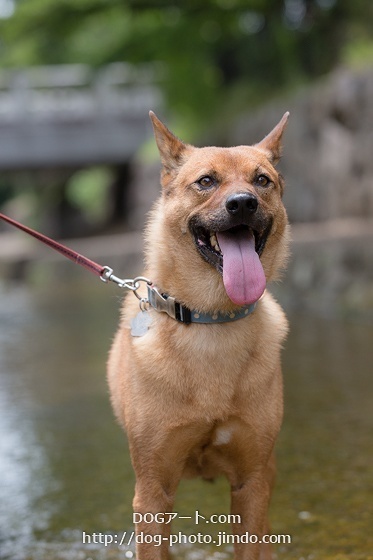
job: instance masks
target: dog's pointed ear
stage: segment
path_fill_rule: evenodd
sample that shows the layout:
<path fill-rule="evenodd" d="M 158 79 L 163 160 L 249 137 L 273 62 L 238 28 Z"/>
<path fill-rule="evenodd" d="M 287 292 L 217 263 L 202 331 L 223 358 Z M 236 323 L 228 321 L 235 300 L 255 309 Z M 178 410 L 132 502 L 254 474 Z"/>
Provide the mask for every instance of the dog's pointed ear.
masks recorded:
<path fill-rule="evenodd" d="M 185 152 L 190 146 L 185 144 L 174 135 L 157 117 L 151 110 L 149 115 L 152 122 L 155 138 L 160 155 L 162 164 L 164 168 L 167 172 L 170 172 L 178 167 L 182 161 L 182 157 Z"/>
<path fill-rule="evenodd" d="M 267 153 L 269 159 L 273 165 L 276 165 L 280 159 L 281 155 L 282 147 L 282 137 L 288 121 L 289 116 L 289 112 L 286 112 L 278 124 L 274 128 L 262 141 L 255 145 L 255 147 L 259 148 Z"/>

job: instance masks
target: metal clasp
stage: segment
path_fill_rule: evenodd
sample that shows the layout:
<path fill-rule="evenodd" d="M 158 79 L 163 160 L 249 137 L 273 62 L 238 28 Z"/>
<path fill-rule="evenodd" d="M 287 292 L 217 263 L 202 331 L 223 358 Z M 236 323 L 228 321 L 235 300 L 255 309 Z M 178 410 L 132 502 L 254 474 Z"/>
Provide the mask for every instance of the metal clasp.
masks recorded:
<path fill-rule="evenodd" d="M 174 319 L 176 319 L 175 298 L 171 297 L 172 296 L 163 297 L 157 289 L 153 286 L 148 285 L 148 300 L 151 306 L 159 312 L 164 312 Z"/>
<path fill-rule="evenodd" d="M 145 277 L 139 276 L 133 279 L 122 279 L 118 277 L 113 274 L 113 269 L 108 266 L 105 266 L 101 275 L 100 278 L 105 284 L 110 281 L 116 283 L 120 288 L 124 288 L 132 290 L 137 298 L 140 300 L 145 299 L 136 292 L 140 287 L 140 283 L 144 281 L 147 285 L 151 285 L 151 281 Z"/>
<path fill-rule="evenodd" d="M 113 269 L 108 266 L 105 266 L 101 275 L 100 278 L 104 283 L 108 283 L 110 281 L 116 283 L 120 288 L 126 287 L 126 284 L 127 280 L 123 279 L 121 279 L 113 274 Z"/>

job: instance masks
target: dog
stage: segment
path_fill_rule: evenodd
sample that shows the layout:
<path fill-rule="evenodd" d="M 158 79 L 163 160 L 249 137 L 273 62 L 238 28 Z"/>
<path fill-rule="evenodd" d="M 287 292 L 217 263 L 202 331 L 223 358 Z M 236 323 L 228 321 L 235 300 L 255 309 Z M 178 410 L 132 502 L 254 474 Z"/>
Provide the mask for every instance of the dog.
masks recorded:
<path fill-rule="evenodd" d="M 219 147 L 195 147 L 178 139 L 154 114 L 150 113 L 162 166 L 161 174 L 162 194 L 151 213 L 146 232 L 146 277 L 150 281 L 140 303 L 130 293 L 125 300 L 121 320 L 109 357 L 108 380 L 114 413 L 127 433 L 131 458 L 136 477 L 133 509 L 142 521 L 136 524 L 136 535 L 151 535 L 135 546 L 138 560 L 168 559 L 170 525 L 157 521 L 157 513 L 172 512 L 175 494 L 181 477 L 200 476 L 208 480 L 220 475 L 227 476 L 231 490 L 231 512 L 238 521 L 232 524 L 232 532 L 236 537 L 234 551 L 236 560 L 267 560 L 272 559 L 270 545 L 260 542 L 262 536 L 269 534 L 267 512 L 275 474 L 274 445 L 282 423 L 283 405 L 280 353 L 288 328 L 285 314 L 266 288 L 268 282 L 277 278 L 286 261 L 289 235 L 287 215 L 282 200 L 285 181 L 275 168 L 281 154 L 282 136 L 288 120 L 288 112 L 263 140 L 253 146 Z M 257 543 L 245 544 L 239 537 L 248 534 L 258 536 Z M 154 523 L 144 522 L 144 514 L 154 515 Z M 148 542 L 161 534 L 161 546 Z"/>

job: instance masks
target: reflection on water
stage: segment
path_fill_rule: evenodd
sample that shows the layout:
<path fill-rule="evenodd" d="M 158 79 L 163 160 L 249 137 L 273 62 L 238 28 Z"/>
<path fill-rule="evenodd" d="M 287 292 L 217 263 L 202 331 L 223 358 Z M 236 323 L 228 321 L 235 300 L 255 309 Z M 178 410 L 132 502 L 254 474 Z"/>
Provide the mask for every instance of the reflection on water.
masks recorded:
<path fill-rule="evenodd" d="M 131 507 L 134 481 L 124 437 L 111 412 L 105 378 L 106 355 L 117 324 L 120 292 L 113 286 L 105 287 L 89 278 L 83 285 L 70 282 L 54 291 L 52 286 L 28 290 L 19 288 L 0 291 L 0 524 L 0 558 L 16 560 L 90 559 L 131 558 L 134 548 L 123 547 L 120 551 L 98 544 L 82 544 L 82 532 L 116 534 L 132 528 Z M 292 319 L 292 331 L 284 355 L 286 414 L 277 452 L 279 475 L 271 510 L 272 533 L 292 534 L 293 544 L 277 547 L 278 559 L 365 560 L 371 558 L 372 483 L 371 404 L 373 349 L 373 326 L 297 317 Z M 197 510 L 206 515 L 229 512 L 228 486 L 223 479 L 211 485 L 194 480 L 181 483 L 175 510 L 185 517 Z M 230 558 L 231 551 L 200 545 L 178 549 L 176 557 L 185 559 Z M 210 532 L 188 520 L 179 520 L 173 530 L 186 533 Z M 215 529 L 229 531 L 228 525 Z"/>

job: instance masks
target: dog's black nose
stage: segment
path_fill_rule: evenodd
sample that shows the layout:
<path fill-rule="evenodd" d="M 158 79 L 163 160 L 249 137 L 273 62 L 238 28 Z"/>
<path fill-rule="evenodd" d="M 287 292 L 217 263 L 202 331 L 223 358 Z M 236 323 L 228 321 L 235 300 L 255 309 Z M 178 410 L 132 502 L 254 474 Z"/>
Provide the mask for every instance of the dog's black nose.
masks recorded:
<path fill-rule="evenodd" d="M 258 207 L 258 199 L 254 194 L 250 193 L 238 193 L 228 197 L 226 201 L 226 208 L 229 214 L 236 216 L 240 215 L 243 220 L 250 217 L 254 213 L 255 213 Z"/>

